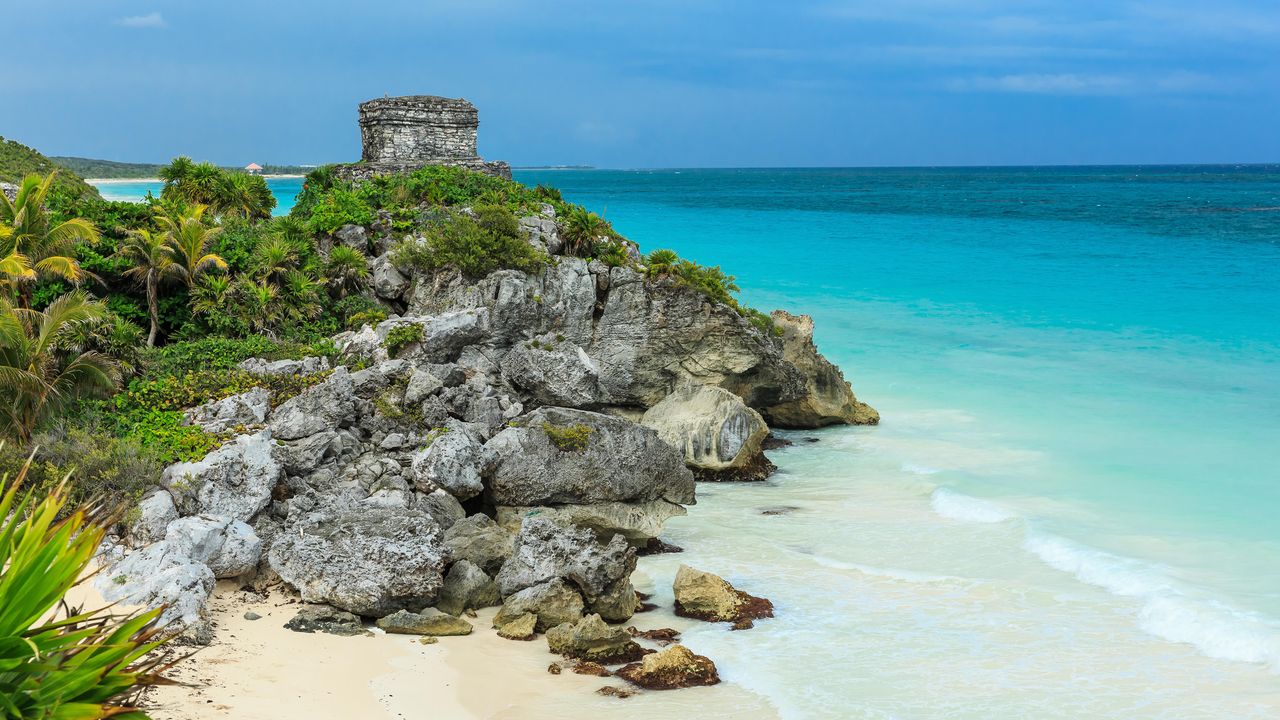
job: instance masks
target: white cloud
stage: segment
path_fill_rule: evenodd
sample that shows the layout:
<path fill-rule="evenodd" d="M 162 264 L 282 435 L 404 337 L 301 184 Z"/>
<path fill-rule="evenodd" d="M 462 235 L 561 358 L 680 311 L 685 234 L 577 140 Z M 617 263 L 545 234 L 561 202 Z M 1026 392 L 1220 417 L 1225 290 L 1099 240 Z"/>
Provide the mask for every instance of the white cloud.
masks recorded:
<path fill-rule="evenodd" d="M 160 12 L 153 12 L 145 15 L 131 16 L 124 17 L 117 20 L 116 24 L 120 26 L 132 28 L 163 28 L 168 26 Z"/>

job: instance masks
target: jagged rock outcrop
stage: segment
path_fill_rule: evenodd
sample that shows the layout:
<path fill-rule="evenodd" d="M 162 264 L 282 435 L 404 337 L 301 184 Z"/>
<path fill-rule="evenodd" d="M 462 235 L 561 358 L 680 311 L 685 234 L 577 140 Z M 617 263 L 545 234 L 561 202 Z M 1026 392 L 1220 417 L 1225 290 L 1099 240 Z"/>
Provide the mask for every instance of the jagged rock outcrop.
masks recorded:
<path fill-rule="evenodd" d="M 569 581 L 582 593 L 587 609 L 613 622 L 620 622 L 630 618 L 639 604 L 629 578 L 636 565 L 635 552 L 621 536 L 615 536 L 606 545 L 599 542 L 591 531 L 577 526 L 565 525 L 539 517 L 525 518 L 516 540 L 515 550 L 496 577 L 500 592 L 506 597 L 532 586 L 559 578 Z"/>
<path fill-rule="evenodd" d="M 304 601 L 327 604 L 361 615 L 380 617 L 401 609 L 415 609 L 432 605 L 442 585 L 446 553 L 438 526 L 430 515 L 421 511 L 375 507 L 364 508 L 334 515 L 320 514 L 277 538 L 268 553 L 271 566 L 285 582 L 299 591 Z"/>
<path fill-rule="evenodd" d="M 205 404 L 186 413 L 187 421 L 210 433 L 220 433 L 229 431 L 241 426 L 257 425 L 263 423 L 270 408 L 270 395 L 266 389 L 258 387 L 243 393 Z"/>
<path fill-rule="evenodd" d="M 656 430 L 662 439 L 683 452 L 684 462 L 702 479 L 751 480 L 765 479 L 774 467 L 764 456 L 762 446 L 770 430 L 759 413 L 749 407 L 736 395 L 719 387 L 685 384 L 646 411 L 640 423 Z"/>
<path fill-rule="evenodd" d="M 777 309 L 771 316 L 776 326 L 782 330 L 782 341 L 785 360 L 798 368 L 805 380 L 805 391 L 800 397 L 786 400 L 760 409 L 767 421 L 779 427 L 811 428 L 837 424 L 877 424 L 880 414 L 868 405 L 857 400 L 842 372 L 819 353 L 813 341 L 813 319 L 806 315 L 794 315 Z"/>
<path fill-rule="evenodd" d="M 270 501 L 271 491 L 282 475 L 282 468 L 273 455 L 272 432 L 265 430 L 253 434 L 238 436 L 198 461 L 171 465 L 162 473 L 161 482 L 173 496 L 179 509 L 187 514 L 200 513 L 250 522 Z"/>

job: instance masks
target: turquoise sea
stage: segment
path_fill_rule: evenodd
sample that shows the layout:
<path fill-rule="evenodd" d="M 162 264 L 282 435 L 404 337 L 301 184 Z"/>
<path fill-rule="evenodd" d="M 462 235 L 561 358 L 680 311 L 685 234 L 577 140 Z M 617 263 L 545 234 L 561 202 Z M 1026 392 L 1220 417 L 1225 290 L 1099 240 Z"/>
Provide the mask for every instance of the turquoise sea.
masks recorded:
<path fill-rule="evenodd" d="M 774 454 L 780 471 L 764 485 L 700 485 L 698 506 L 669 524 L 670 539 L 688 550 L 643 561 L 661 602 L 679 562 L 718 572 L 778 605 L 778 617 L 742 634 L 707 625 L 686 634 L 687 645 L 716 659 L 728 684 L 760 696 L 787 718 L 1280 718 L 1280 166 L 1187 167 L 591 171 L 517 171 L 517 180 L 560 186 L 567 199 L 595 208 L 646 250 L 666 247 L 736 275 L 749 305 L 812 314 L 821 351 L 843 368 L 859 396 L 882 411 L 881 426 L 791 433 L 796 445 Z M 633 698 L 630 711 L 679 712 L 702 694 Z"/>
<path fill-rule="evenodd" d="M 163 183 L 153 180 L 111 180 L 93 182 L 105 200 L 137 202 L 143 200 L 149 193 L 158 197 L 163 187 Z M 277 200 L 277 206 L 274 210 L 274 215 L 286 215 L 293 208 L 296 197 L 301 190 L 304 179 L 300 177 L 270 177 L 265 180 Z"/>

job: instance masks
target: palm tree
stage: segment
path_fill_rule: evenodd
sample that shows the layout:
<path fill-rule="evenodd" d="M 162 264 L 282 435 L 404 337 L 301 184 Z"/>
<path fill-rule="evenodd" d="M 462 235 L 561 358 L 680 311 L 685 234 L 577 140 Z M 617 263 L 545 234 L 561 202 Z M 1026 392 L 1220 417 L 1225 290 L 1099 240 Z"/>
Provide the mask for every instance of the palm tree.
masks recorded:
<path fill-rule="evenodd" d="M 606 237 L 612 234 L 612 229 L 609 223 L 597 214 L 589 211 L 580 206 L 575 206 L 569 213 L 562 227 L 562 232 L 566 242 L 566 252 L 570 255 L 580 257 L 586 256 L 593 250 L 596 243 L 601 237 Z"/>
<path fill-rule="evenodd" d="M 652 252 L 646 257 L 644 274 L 648 279 L 660 279 L 676 274 L 680 258 L 674 251 L 666 249 L 659 249 Z"/>
<path fill-rule="evenodd" d="M 175 158 L 171 161 L 170 165 L 160 168 L 157 174 L 158 178 L 163 181 L 166 185 L 180 185 L 190 175 L 191 170 L 194 166 L 194 162 L 188 156 L 180 156 Z"/>
<path fill-rule="evenodd" d="M 221 232 L 223 228 L 206 226 L 202 219 L 207 206 L 198 205 L 188 211 L 177 216 L 161 215 L 157 217 L 157 222 L 163 232 L 164 241 L 172 251 L 176 269 L 175 274 L 185 282 L 189 289 L 194 287 L 198 276 L 211 268 L 226 269 L 227 264 L 222 257 L 209 251 L 209 245 Z"/>
<path fill-rule="evenodd" d="M 111 393 L 119 383 L 119 368 L 114 361 L 98 352 L 84 350 L 73 342 L 81 323 L 101 321 L 108 312 L 102 303 L 90 300 L 84 292 L 78 290 L 64 294 L 42 311 L 16 307 L 0 297 L 0 432 L 14 437 L 24 444 L 42 422 L 80 396 Z"/>
<path fill-rule="evenodd" d="M 262 219 L 269 218 L 276 204 L 275 199 L 263 178 L 239 172 L 224 171 L 221 184 L 215 203 L 221 213 L 239 216 L 248 219 Z"/>
<path fill-rule="evenodd" d="M 56 224 L 46 207 L 46 201 L 57 175 L 55 171 L 43 178 L 36 174 L 25 176 L 14 200 L 10 201 L 4 193 L 0 193 L 0 224 L 8 226 L 7 237 L 0 238 L 0 257 L 15 261 L 9 257 L 16 254 L 23 256 L 32 273 L 11 274 L 20 285 L 19 304 L 29 308 L 31 284 L 33 280 L 42 277 L 57 277 L 78 285 L 88 274 L 74 257 L 77 243 L 97 241 L 99 234 L 95 226 L 87 220 L 77 217 Z"/>
<path fill-rule="evenodd" d="M 124 275 L 134 278 L 145 287 L 150 321 L 150 328 L 147 340 L 147 347 L 154 347 L 159 329 L 158 296 L 159 285 L 168 278 L 181 276 L 174 259 L 174 251 L 168 244 L 166 237 L 161 234 L 154 234 L 145 229 L 131 230 L 124 244 L 116 255 L 132 264 Z"/>
<path fill-rule="evenodd" d="M 275 281 L 298 269 L 298 253 L 295 244 L 281 235 L 271 234 L 260 239 L 255 249 L 253 261 L 254 274 L 269 280 Z"/>
<path fill-rule="evenodd" d="M 325 272 L 330 287 L 337 292 L 339 298 L 345 298 L 349 292 L 359 290 L 368 278 L 370 273 L 367 260 L 363 254 L 353 248 L 341 244 L 331 249 L 325 268 Z"/>

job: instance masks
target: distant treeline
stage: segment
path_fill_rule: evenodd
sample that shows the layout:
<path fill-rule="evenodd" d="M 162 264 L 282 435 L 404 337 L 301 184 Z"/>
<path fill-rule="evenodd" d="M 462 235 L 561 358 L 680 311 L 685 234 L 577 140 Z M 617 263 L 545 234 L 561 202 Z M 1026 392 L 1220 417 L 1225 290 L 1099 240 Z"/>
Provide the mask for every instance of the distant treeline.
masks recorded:
<path fill-rule="evenodd" d="M 52 156 L 51 160 L 58 165 L 86 178 L 154 178 L 163 166 L 159 164 L 122 162 L 74 157 Z M 266 164 L 262 172 L 266 174 L 304 174 L 313 168 L 304 166 L 282 165 L 274 165 Z M 244 171 L 238 167 L 227 167 L 226 170 L 235 171 Z"/>
<path fill-rule="evenodd" d="M 0 137 L 0 181 L 18 185 L 27 174 L 34 174 L 46 175 L 57 168 L 57 163 L 31 148 L 14 141 Z M 78 173 L 64 173 L 57 176 L 56 184 L 59 189 L 77 197 L 99 197 L 98 192 L 82 180 Z"/>

